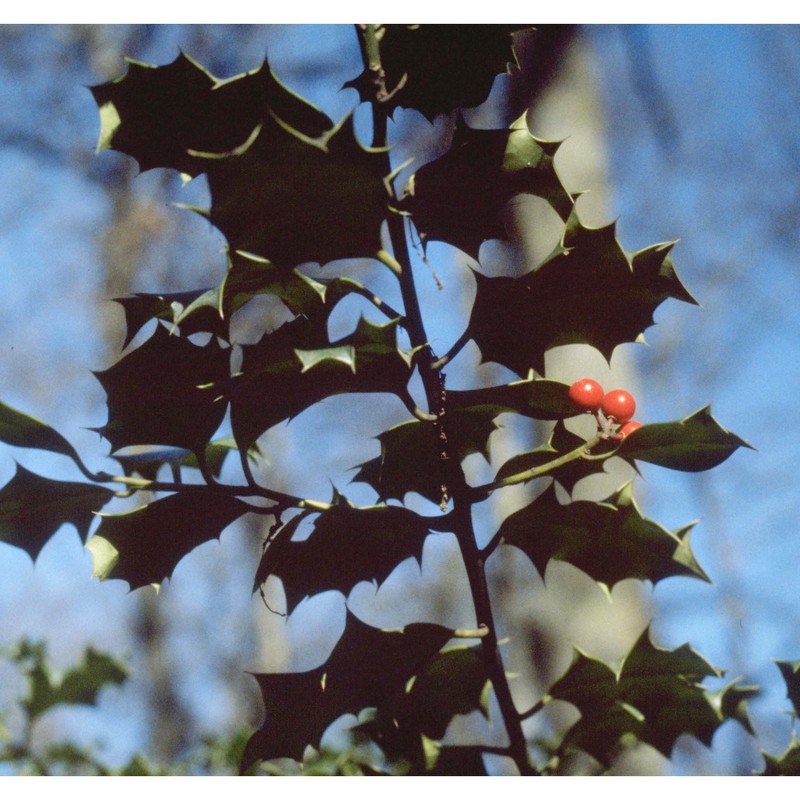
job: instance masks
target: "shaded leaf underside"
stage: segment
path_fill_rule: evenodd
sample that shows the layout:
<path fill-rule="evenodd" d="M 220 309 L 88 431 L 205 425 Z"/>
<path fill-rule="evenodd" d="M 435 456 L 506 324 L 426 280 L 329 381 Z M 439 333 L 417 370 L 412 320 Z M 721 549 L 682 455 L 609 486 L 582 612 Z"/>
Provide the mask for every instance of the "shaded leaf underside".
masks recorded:
<path fill-rule="evenodd" d="M 669 253 L 672 244 L 655 245 L 628 257 L 617 243 L 614 225 L 593 229 L 583 227 L 574 212 L 568 221 L 562 244 L 536 269 L 519 278 L 501 277 L 491 278 L 475 272 L 478 291 L 467 330 L 481 351 L 483 361 L 495 361 L 524 376 L 531 368 L 541 374 L 544 369 L 544 352 L 559 345 L 582 343 L 592 345 L 608 359 L 618 344 L 636 341 L 653 322 L 653 312 L 668 297 L 695 303 L 675 273 Z"/>
<path fill-rule="evenodd" d="M 326 318 L 300 316 L 266 336 L 257 344 L 243 347 L 241 375 L 234 378 L 227 393 L 230 400 L 233 433 L 241 450 L 249 448 L 262 433 L 274 424 L 294 416 L 325 397 L 347 392 L 373 392 L 403 395 L 411 375 L 410 357 L 398 348 L 396 338 L 397 321 L 378 326 L 362 317 L 353 333 L 335 342 L 329 342 L 326 330 Z"/>
<path fill-rule="evenodd" d="M 165 445 L 189 449 L 200 457 L 204 454 L 206 446 L 224 418 L 226 405 L 211 388 L 202 388 L 226 380 L 230 373 L 230 352 L 220 347 L 213 337 L 205 347 L 196 346 L 183 337 L 171 336 L 160 323 L 150 339 L 106 370 L 95 374 L 107 394 L 108 422 L 98 431 L 111 442 L 113 450 L 133 445 Z"/>
<path fill-rule="evenodd" d="M 411 214 L 422 241 L 439 240 L 455 246 L 477 260 L 481 242 L 490 239 L 508 239 L 504 221 L 506 204 L 513 197 L 522 193 L 537 195 L 548 201 L 557 213 L 566 220 L 572 209 L 573 201 L 556 174 L 553 163 L 558 144 L 536 140 L 529 132 L 523 117 L 506 130 L 474 130 L 462 124 L 457 127 L 451 147 L 446 154 L 419 169 L 408 185 L 404 206 Z"/>
<path fill-rule="evenodd" d="M 346 595 L 360 581 L 383 581 L 405 558 L 414 558 L 421 563 L 423 545 L 429 531 L 421 517 L 407 509 L 395 507 L 355 508 L 341 505 L 321 513 L 314 522 L 311 534 L 303 541 L 294 541 L 290 538 L 295 526 L 289 521 L 288 537 L 277 534 L 275 541 L 268 545 L 258 571 L 260 581 L 273 574 L 280 578 L 283 584 L 287 602 L 287 613 L 291 613 L 299 601 L 308 596 L 330 590 L 338 590 Z"/>
<path fill-rule="evenodd" d="M 690 525 L 673 533 L 641 515 L 633 499 L 630 482 L 604 503 L 577 501 L 564 505 L 559 504 L 552 484 L 532 503 L 507 517 L 501 525 L 500 533 L 505 543 L 520 548 L 528 557 L 542 576 L 550 559 L 566 561 L 581 569 L 597 581 L 611 588 L 620 581 L 631 578 L 656 582 L 670 576 L 685 575 L 709 580 L 694 558 L 689 543 Z"/>
<path fill-rule="evenodd" d="M 151 584 L 157 585 L 170 576 L 180 560 L 197 546 L 220 535 L 228 525 L 252 509 L 249 505 L 231 496 L 217 494 L 211 491 L 186 491 L 163 498 L 124 514 L 103 514 L 99 528 L 85 546 L 92 553 L 94 574 L 102 580 L 109 578 L 123 579 L 129 583 L 131 590 Z"/>
<path fill-rule="evenodd" d="M 550 698 L 566 700 L 578 708 L 582 716 L 568 731 L 560 748 L 563 752 L 573 748 L 584 750 L 606 766 L 615 758 L 627 734 L 651 745 L 668 758 L 678 737 L 684 734 L 692 735 L 708 746 L 715 731 L 729 717 L 749 726 L 738 701 L 753 691 L 732 685 L 717 693 L 709 693 L 700 683 L 705 677 L 722 675 L 688 645 L 670 651 L 654 647 L 646 630 L 617 670 L 578 651 L 567 673 L 552 686 L 548 694 Z M 735 697 L 735 702 L 726 701 L 728 696 Z"/>
<path fill-rule="evenodd" d="M 39 476 L 17 464 L 15 475 L 0 491 L 0 541 L 22 548 L 34 559 L 51 536 L 65 523 L 73 524 L 82 538 L 86 537 L 96 511 L 102 508 L 113 496 L 113 492 L 103 487 L 84 483 L 57 481 Z"/>
<path fill-rule="evenodd" d="M 245 769 L 257 760 L 288 757 L 300 760 L 307 745 L 317 746 L 326 728 L 344 713 L 358 714 L 363 708 L 391 709 L 396 698 L 403 695 L 406 682 L 437 653 L 452 635 L 449 629 L 429 623 L 413 623 L 398 631 L 386 631 L 368 626 L 348 611 L 344 633 L 325 663 L 313 670 L 298 673 L 256 674 L 265 707 L 265 722 L 249 741 L 243 757 L 242 768 Z"/>
<path fill-rule="evenodd" d="M 446 413 L 444 418 L 445 442 L 435 426 L 427 422 L 412 421 L 398 425 L 379 435 L 381 455 L 362 464 L 353 481 L 364 481 L 374 488 L 381 499 L 403 499 L 407 492 L 415 492 L 439 504 L 446 483 L 447 467 L 442 458 L 443 453 L 460 461 L 474 452 L 489 458 L 489 438 L 497 426 L 495 419 L 501 413 L 514 412 L 536 419 L 548 420 L 574 416 L 575 410 L 569 400 L 567 384 L 546 380 L 525 380 L 510 384 L 465 391 L 448 391 Z"/>
<path fill-rule="evenodd" d="M 309 260 L 321 263 L 343 258 L 374 257 L 381 248 L 380 228 L 388 212 L 389 192 L 384 180 L 389 169 L 385 152 L 361 147 L 355 136 L 351 116 L 336 125 L 324 114 L 292 93 L 275 78 L 266 61 L 257 70 L 221 82 L 182 53 L 173 63 L 158 68 L 130 61 L 127 75 L 92 89 L 101 117 L 100 147 L 112 148 L 136 158 L 142 170 L 167 166 L 189 175 L 207 174 L 212 200 L 211 208 L 201 211 L 226 237 L 231 251 L 241 250 L 262 256 L 289 269 Z"/>
<path fill-rule="evenodd" d="M 509 63 L 516 63 L 512 45 L 511 33 L 523 25 L 466 25 L 462 24 L 418 25 L 384 25 L 380 46 L 381 64 L 385 72 L 387 92 L 395 92 L 387 103 L 388 108 L 414 108 L 431 120 L 437 115 L 458 108 L 470 108 L 478 105 L 486 99 L 496 76 L 507 71 Z M 363 101 L 369 101 L 374 94 L 371 74 L 366 70 L 359 77 L 344 86 L 357 88 Z"/>

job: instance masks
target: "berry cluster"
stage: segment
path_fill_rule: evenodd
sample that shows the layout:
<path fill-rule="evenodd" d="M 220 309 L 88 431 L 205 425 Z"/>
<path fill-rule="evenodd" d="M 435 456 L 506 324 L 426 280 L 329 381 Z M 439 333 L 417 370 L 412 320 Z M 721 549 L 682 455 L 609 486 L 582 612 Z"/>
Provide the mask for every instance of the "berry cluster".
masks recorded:
<path fill-rule="evenodd" d="M 586 378 L 573 383 L 569 390 L 569 396 L 574 405 L 583 412 L 595 414 L 599 431 L 610 439 L 621 440 L 643 425 L 632 419 L 636 406 L 635 398 L 627 391 L 618 389 L 605 393 L 599 382 Z M 614 430 L 615 425 L 620 426 Z"/>

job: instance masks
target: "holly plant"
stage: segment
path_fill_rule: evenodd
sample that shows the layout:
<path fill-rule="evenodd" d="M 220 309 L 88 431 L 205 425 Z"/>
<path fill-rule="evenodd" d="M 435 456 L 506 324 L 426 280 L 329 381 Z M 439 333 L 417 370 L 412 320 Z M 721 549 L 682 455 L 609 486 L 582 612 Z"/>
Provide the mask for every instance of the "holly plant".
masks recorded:
<path fill-rule="evenodd" d="M 744 703 L 753 691 L 735 682 L 712 693 L 703 682 L 723 674 L 689 646 L 662 650 L 645 631 L 621 663 L 607 664 L 577 650 L 567 670 L 531 705 L 519 705 L 498 635 L 497 590 L 486 577 L 496 553 L 515 547 L 542 574 L 552 559 L 570 562 L 607 589 L 628 578 L 654 583 L 677 575 L 708 580 L 690 549 L 690 525 L 672 531 L 640 514 L 631 481 L 600 502 L 571 499 L 576 482 L 600 473 L 612 459 L 690 472 L 712 469 L 748 443 L 716 422 L 707 406 L 672 422 L 635 421 L 635 399 L 625 389 L 604 390 L 591 376 L 570 386 L 544 376 L 545 352 L 564 343 L 592 345 L 608 360 L 617 346 L 639 339 L 664 301 L 695 302 L 675 272 L 670 242 L 627 253 L 617 240 L 615 226 L 585 226 L 553 163 L 560 145 L 532 136 L 525 117 L 497 130 L 470 127 L 463 112 L 484 102 L 497 76 L 515 69 L 515 25 L 357 25 L 353 39 L 363 56 L 363 71 L 346 84 L 371 111 L 372 141 L 360 140 L 353 114 L 335 121 L 286 87 L 267 63 L 235 78 L 217 78 L 184 54 L 162 67 L 130 61 L 124 76 L 91 89 L 100 111 L 100 145 L 133 157 L 141 170 L 174 169 L 187 181 L 206 176 L 210 206 L 196 209 L 226 238 L 227 266 L 217 285 L 177 294 L 140 294 L 119 298 L 128 328 L 122 357 L 96 375 L 107 396 L 108 418 L 98 432 L 110 445 L 114 470 L 93 472 L 71 444 L 50 426 L 22 411 L 0 404 L 0 439 L 10 446 L 48 451 L 75 462 L 84 480 L 53 480 L 20 467 L 0 492 L 0 539 L 35 556 L 65 521 L 87 538 L 96 577 L 126 581 L 132 590 L 163 582 L 187 554 L 248 514 L 264 516 L 263 555 L 254 573 L 253 592 L 279 579 L 289 616 L 304 599 L 333 589 L 346 597 L 360 581 L 383 583 L 406 558 L 420 562 L 427 540 L 447 534 L 456 540 L 473 601 L 459 629 L 411 618 L 392 631 L 371 626 L 348 607 L 344 630 L 329 656 L 307 671 L 255 674 L 266 714 L 244 749 L 242 771 L 280 759 L 309 762 L 331 725 L 345 717 L 354 741 L 379 753 L 361 773 L 487 774 L 487 754 L 521 775 L 565 773 L 575 753 L 591 756 L 598 772 L 609 769 L 625 743 L 645 742 L 667 757 L 684 733 L 706 743 L 728 718 L 750 728 Z M 337 487 L 331 498 L 293 495 L 266 466 L 265 432 L 335 395 L 363 394 L 405 410 L 405 419 L 381 433 L 351 480 L 372 491 L 372 506 L 350 502 L 341 476 L 328 476 Z M 520 194 L 540 197 L 562 221 L 560 241 L 545 259 L 512 271 L 483 256 L 488 239 L 515 245 L 504 227 L 504 210 Z M 475 296 L 450 349 L 434 352 L 420 294 L 436 290 L 427 258 L 435 251 L 456 254 L 465 297 Z M 539 447 L 508 458 L 488 481 L 467 480 L 465 458 L 491 458 L 491 436 L 502 413 L 529 418 L 546 437 Z M 420 166 L 395 163 L 391 149 L 398 107 L 449 120 L 439 154 Z M 486 386 L 472 369 L 472 386 L 447 388 L 446 373 L 467 347 L 517 376 L 509 382 Z M 286 322 L 253 341 L 237 341 L 235 320 L 265 294 L 286 308 Z M 489 531 L 477 526 L 479 506 L 511 486 L 534 481 L 541 491 Z M 529 735 L 536 717 L 555 699 L 575 707 L 576 718 L 544 756 Z M 474 712 L 489 717 L 505 744 L 451 744 L 446 731 L 455 717 Z M 331 316 L 344 301 L 357 301 L 365 312 L 345 335 L 332 335 Z M 589 439 L 574 432 L 573 420 L 587 413 L 597 421 Z M 393 306 L 375 288 L 379 278 L 393 282 Z M 119 513 L 120 496 L 133 498 L 133 507 Z"/>

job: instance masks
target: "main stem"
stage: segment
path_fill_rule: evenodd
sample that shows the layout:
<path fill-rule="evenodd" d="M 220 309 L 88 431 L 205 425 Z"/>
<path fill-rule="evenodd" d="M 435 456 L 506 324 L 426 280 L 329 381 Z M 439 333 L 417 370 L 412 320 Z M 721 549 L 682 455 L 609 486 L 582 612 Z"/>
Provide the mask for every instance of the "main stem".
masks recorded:
<path fill-rule="evenodd" d="M 449 458 L 442 461 L 443 479 L 453 501 L 452 529 L 456 536 L 468 577 L 478 626 L 485 626 L 489 630 L 481 640 L 482 656 L 495 693 L 510 743 L 508 751 L 523 776 L 537 774 L 530 764 L 520 716 L 514 704 L 500 652 L 492 610 L 483 556 L 477 544 L 473 526 L 471 493 L 458 458 L 448 453 Z M 404 306 L 405 325 L 413 348 L 419 348 L 417 362 L 425 391 L 429 413 L 441 414 L 442 379 L 436 357 L 429 345 L 412 271 L 403 217 L 398 214 L 391 214 L 388 221 L 388 230 L 395 262 L 400 268 L 397 274 Z M 359 26 L 359 36 L 365 65 L 377 83 L 383 80 L 376 26 Z M 385 105 L 380 102 L 381 92 L 376 90 L 376 98 L 373 102 L 373 147 L 387 147 L 388 116 Z M 387 154 L 387 174 L 391 173 L 391 165 Z"/>

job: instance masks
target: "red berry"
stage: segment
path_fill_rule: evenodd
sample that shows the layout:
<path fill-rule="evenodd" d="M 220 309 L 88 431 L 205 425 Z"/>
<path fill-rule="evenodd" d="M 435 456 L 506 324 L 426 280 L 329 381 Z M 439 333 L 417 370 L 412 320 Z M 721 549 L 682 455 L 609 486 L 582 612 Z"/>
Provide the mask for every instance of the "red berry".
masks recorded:
<path fill-rule="evenodd" d="M 594 413 L 600 408 L 604 395 L 603 387 L 597 382 L 589 378 L 579 380 L 572 384 L 569 390 L 569 396 L 574 405 L 583 411 Z"/>
<path fill-rule="evenodd" d="M 602 400 L 601 409 L 604 415 L 608 418 L 613 418 L 616 422 L 624 424 L 632 418 L 636 408 L 636 404 L 632 395 L 625 390 L 617 389 L 605 394 Z"/>
<path fill-rule="evenodd" d="M 621 426 L 618 433 L 623 440 L 626 437 L 634 431 L 642 427 L 642 423 L 632 420 Z"/>

